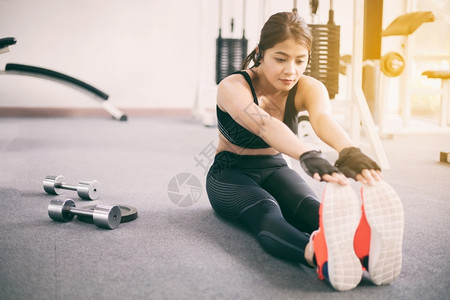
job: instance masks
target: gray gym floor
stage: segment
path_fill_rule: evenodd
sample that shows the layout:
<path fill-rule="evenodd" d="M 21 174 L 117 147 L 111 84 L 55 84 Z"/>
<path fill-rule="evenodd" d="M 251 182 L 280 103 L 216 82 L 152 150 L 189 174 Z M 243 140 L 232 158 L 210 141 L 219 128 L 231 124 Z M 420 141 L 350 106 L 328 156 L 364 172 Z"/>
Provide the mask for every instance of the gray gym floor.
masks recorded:
<path fill-rule="evenodd" d="M 392 168 L 384 172 L 385 178 L 396 190 L 403 201 L 405 210 L 405 225 L 403 270 L 398 280 L 388 286 L 376 287 L 365 278 L 356 289 L 342 293 L 334 291 L 328 284 L 317 279 L 314 270 L 272 257 L 265 252 L 247 231 L 218 217 L 210 208 L 205 189 L 205 166 L 210 164 L 210 147 L 217 144 L 216 128 L 206 128 L 187 117 L 130 118 L 129 122 L 119 122 L 104 118 L 0 118 L 0 299 L 447 299 L 450 291 L 449 249 L 450 165 L 438 162 L 439 151 L 450 151 L 450 135 L 421 135 L 399 136 L 383 141 Z M 135 221 L 121 224 L 116 230 L 106 230 L 77 220 L 67 223 L 60 223 L 50 220 L 47 214 L 47 205 L 53 197 L 44 193 L 41 183 L 45 176 L 64 174 L 68 182 L 97 179 L 100 183 L 101 198 L 93 203 L 119 204 L 135 206 L 140 214 Z M 173 178 L 182 173 L 199 179 L 202 193 L 195 203 L 177 203 Z M 64 196 L 73 198 L 79 206 L 93 204 L 79 199 L 74 192 L 67 191 Z M 313 182 L 308 178 L 317 194 L 321 195 L 325 183 Z M 178 195 L 186 195 L 189 190 L 183 187 Z M 198 184 L 193 180 L 193 192 Z M 302 173 L 297 163 L 295 169 Z"/>

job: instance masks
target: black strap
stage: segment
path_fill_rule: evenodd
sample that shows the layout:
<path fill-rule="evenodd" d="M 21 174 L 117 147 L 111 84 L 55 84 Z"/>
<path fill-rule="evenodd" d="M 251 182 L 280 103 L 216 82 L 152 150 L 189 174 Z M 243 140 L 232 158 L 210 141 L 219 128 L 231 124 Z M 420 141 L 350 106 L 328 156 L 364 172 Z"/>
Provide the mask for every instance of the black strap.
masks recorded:
<path fill-rule="evenodd" d="M 284 114 L 283 121 L 295 134 L 298 134 L 298 119 L 297 121 L 298 112 L 295 106 L 295 96 L 297 91 L 298 83 L 289 91 L 288 97 L 286 101 Z"/>
<path fill-rule="evenodd" d="M 296 83 L 293 88 L 289 91 L 288 97 L 286 102 L 285 111 L 285 116 L 286 114 L 286 109 L 289 108 L 289 110 L 288 111 L 292 113 L 297 114 L 297 112 L 295 106 L 295 98 L 298 85 L 298 83 Z M 243 71 L 237 71 L 231 74 L 239 74 L 243 76 L 250 87 L 254 99 L 254 103 L 259 104 L 251 79 L 247 72 Z"/>
<path fill-rule="evenodd" d="M 298 86 L 298 81 L 294 86 L 289 92 L 286 104 L 286 108 L 289 108 L 289 111 L 291 111 L 295 112 L 296 115 L 297 113 L 295 106 L 295 98 Z"/>
<path fill-rule="evenodd" d="M 233 73 L 234 74 L 241 74 L 245 79 L 249 86 L 250 86 L 252 94 L 254 99 L 254 103 L 258 105 L 259 105 L 255 90 L 254 89 L 251 79 L 247 72 L 243 71 L 238 71 Z"/>

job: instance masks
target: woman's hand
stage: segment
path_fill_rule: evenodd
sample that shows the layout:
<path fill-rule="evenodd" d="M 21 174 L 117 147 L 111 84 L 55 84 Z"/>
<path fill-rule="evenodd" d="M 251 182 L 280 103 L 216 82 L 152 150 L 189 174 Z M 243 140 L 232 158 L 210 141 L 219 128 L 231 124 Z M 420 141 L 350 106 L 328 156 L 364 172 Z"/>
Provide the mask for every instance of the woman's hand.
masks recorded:
<path fill-rule="evenodd" d="M 319 181 L 333 182 L 341 185 L 345 185 L 349 184 L 349 182 L 346 176 L 340 173 L 333 173 L 332 175 L 326 174 L 321 177 L 323 178 L 320 178 L 320 174 L 319 176 L 317 172 L 316 174 L 314 174 L 313 178 Z"/>
<path fill-rule="evenodd" d="M 371 185 L 372 184 L 376 181 L 379 181 L 383 179 L 383 176 L 380 170 L 376 170 L 372 169 L 368 170 L 369 169 L 363 169 L 360 174 L 356 175 L 355 180 L 359 181 L 362 183 Z"/>
<path fill-rule="evenodd" d="M 342 173 L 348 177 L 352 178 L 365 184 L 371 184 L 382 179 L 381 170 L 377 163 L 367 156 L 361 152 L 360 148 L 353 147 L 349 147 L 340 151 L 338 160 L 336 161 L 335 165 Z"/>
<path fill-rule="evenodd" d="M 320 151 L 312 150 L 304 153 L 300 156 L 300 163 L 305 172 L 316 180 L 320 181 L 335 182 L 344 185 L 348 184 L 347 178 L 342 174 L 340 174 L 338 169 L 329 163 Z"/>

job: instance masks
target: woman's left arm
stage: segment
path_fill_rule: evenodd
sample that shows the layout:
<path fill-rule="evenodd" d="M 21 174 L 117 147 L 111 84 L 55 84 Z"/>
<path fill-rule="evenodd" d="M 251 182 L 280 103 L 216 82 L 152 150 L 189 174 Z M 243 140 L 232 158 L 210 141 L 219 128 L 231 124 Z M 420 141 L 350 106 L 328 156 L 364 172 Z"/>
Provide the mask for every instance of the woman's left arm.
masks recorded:
<path fill-rule="evenodd" d="M 297 106 L 297 98 L 299 104 L 296 108 L 303 108 L 308 111 L 310 122 L 312 127 L 319 138 L 339 153 L 339 157 L 337 164 L 341 172 L 348 176 L 364 183 L 371 183 L 375 180 L 380 180 L 382 177 L 380 169 L 376 163 L 368 157 L 361 153 L 345 131 L 332 116 L 330 102 L 326 88 L 321 82 L 313 78 L 304 75 L 299 81 L 298 91 L 296 99 Z"/>

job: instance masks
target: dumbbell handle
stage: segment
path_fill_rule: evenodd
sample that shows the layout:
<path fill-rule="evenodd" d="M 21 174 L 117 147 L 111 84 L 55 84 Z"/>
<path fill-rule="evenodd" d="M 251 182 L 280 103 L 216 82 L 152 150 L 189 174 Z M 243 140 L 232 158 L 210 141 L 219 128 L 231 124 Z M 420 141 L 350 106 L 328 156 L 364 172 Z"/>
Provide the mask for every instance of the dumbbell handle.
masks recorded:
<path fill-rule="evenodd" d="M 74 185 L 67 184 L 63 182 L 59 183 L 55 183 L 55 187 L 58 188 L 66 189 L 68 190 L 77 191 L 77 187 L 73 186 Z"/>
<path fill-rule="evenodd" d="M 93 215 L 93 210 L 81 209 L 83 208 L 70 207 L 72 208 L 66 208 L 67 211 L 75 215 L 87 216 L 92 217 Z"/>

